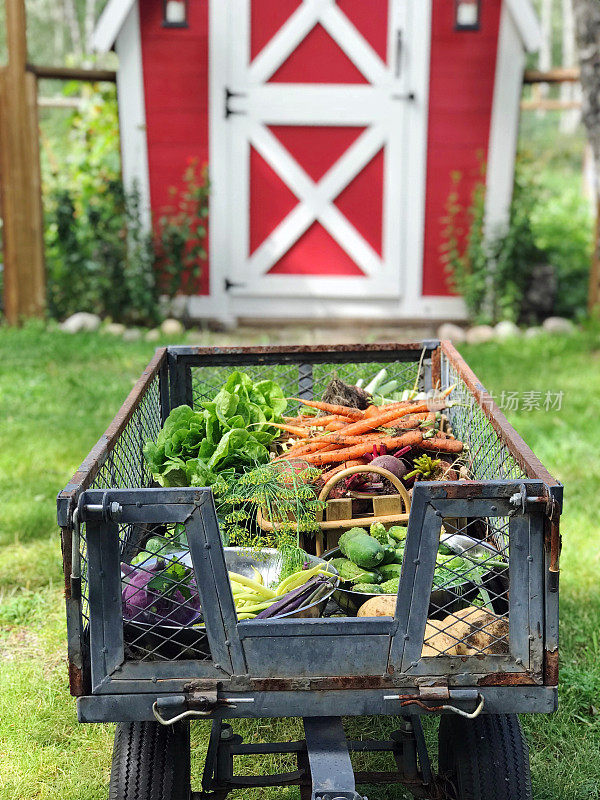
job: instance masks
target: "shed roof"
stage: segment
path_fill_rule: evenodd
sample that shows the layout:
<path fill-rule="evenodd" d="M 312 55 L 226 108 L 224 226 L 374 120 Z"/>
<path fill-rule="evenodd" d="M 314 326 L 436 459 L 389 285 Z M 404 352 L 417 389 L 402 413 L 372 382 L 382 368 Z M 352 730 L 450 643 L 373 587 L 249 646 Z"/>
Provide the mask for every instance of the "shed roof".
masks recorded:
<path fill-rule="evenodd" d="M 91 44 L 93 51 L 100 53 L 108 52 L 112 48 L 127 17 L 136 0 L 109 0 L 100 17 L 92 36 Z M 504 0 L 519 32 L 525 48 L 529 52 L 534 52 L 538 50 L 541 42 L 541 29 L 534 9 L 531 0 Z"/>

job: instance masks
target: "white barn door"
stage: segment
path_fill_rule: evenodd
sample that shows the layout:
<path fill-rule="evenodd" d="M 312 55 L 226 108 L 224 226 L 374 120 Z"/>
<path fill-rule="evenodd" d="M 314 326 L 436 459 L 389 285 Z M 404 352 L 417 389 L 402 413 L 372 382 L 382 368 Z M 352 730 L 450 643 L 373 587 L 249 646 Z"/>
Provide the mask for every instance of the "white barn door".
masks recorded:
<path fill-rule="evenodd" d="M 211 210 L 211 236 L 218 236 L 211 253 L 211 268 L 233 295 L 246 296 L 311 298 L 400 298 L 406 261 L 407 177 L 410 173 L 409 137 L 407 133 L 408 106 L 413 103 L 414 76 L 411 72 L 411 50 L 415 44 L 410 0 L 213 0 L 210 13 L 217 15 L 210 34 L 220 40 L 211 44 L 211 70 L 220 70 L 220 78 L 212 81 L 211 113 L 220 119 L 212 128 L 211 160 L 220 159 L 215 173 L 221 183 L 214 224 Z M 222 87 L 222 96 L 215 96 L 215 86 Z"/>

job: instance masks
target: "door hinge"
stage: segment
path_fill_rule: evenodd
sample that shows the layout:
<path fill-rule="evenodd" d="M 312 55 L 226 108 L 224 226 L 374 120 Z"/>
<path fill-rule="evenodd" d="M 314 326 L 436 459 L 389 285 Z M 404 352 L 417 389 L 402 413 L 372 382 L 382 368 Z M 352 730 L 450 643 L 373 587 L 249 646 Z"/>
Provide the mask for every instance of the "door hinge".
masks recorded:
<path fill-rule="evenodd" d="M 235 92 L 231 91 L 228 86 L 224 90 L 225 94 L 224 113 L 225 119 L 228 119 L 231 115 L 238 114 L 238 115 L 247 113 L 245 111 L 237 110 L 232 109 L 230 104 L 231 98 L 242 97 L 246 97 L 246 93 Z"/>

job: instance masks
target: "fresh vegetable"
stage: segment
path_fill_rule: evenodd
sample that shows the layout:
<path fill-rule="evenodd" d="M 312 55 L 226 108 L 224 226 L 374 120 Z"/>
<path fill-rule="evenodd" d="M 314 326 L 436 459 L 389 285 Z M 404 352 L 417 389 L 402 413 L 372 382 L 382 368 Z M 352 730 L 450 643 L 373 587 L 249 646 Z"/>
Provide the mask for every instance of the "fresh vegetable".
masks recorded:
<path fill-rule="evenodd" d="M 347 558 L 336 558 L 328 561 L 338 572 L 342 581 L 349 582 L 377 583 L 381 582 L 381 577 L 376 571 L 367 571 L 355 564 Z"/>
<path fill-rule="evenodd" d="M 385 544 L 387 545 L 383 545 L 384 553 L 384 557 L 381 563 L 382 565 L 386 565 L 394 561 L 396 557 L 396 549 L 394 545 L 390 544 Z"/>
<path fill-rule="evenodd" d="M 387 580 L 380 585 L 380 591 L 385 594 L 397 594 L 399 586 L 399 577 L 398 577 Z"/>
<path fill-rule="evenodd" d="M 370 463 L 371 466 L 379 467 L 387 470 L 399 479 L 402 479 L 406 474 L 408 470 L 404 462 L 392 455 L 383 455 L 373 459 Z"/>
<path fill-rule="evenodd" d="M 377 374 L 369 383 L 365 388 L 365 391 L 372 394 L 376 392 L 378 388 L 386 379 L 388 374 L 386 369 L 382 368 Z"/>
<path fill-rule="evenodd" d="M 372 447 L 372 441 L 366 441 L 365 443 L 341 449 L 337 449 L 329 452 L 310 454 L 305 457 L 306 461 L 316 466 L 359 458 L 367 454 Z M 399 448 L 407 445 L 414 446 L 418 446 L 423 440 L 422 434 L 418 431 L 410 431 L 401 436 L 380 440 L 389 448 Z"/>
<path fill-rule="evenodd" d="M 378 568 L 384 582 L 399 577 L 402 569 L 402 565 L 398 563 L 390 563 L 382 565 Z"/>
<path fill-rule="evenodd" d="M 369 569 L 375 568 L 384 560 L 385 552 L 383 548 L 376 539 L 370 536 L 362 528 L 352 528 L 341 536 L 339 542 L 339 547 L 342 553 L 349 559 L 359 566 Z"/>
<path fill-rule="evenodd" d="M 321 575 L 313 575 L 310 579 L 301 585 L 281 596 L 274 602 L 265 609 L 256 614 L 255 619 L 264 619 L 276 617 L 286 613 L 290 613 L 315 602 L 327 593 L 331 587 L 329 581 Z"/>
<path fill-rule="evenodd" d="M 459 440 L 448 438 L 443 438 L 439 436 L 435 436 L 424 440 L 421 446 L 423 450 L 429 450 L 437 452 L 460 453 L 464 450 L 464 444 Z"/>
<path fill-rule="evenodd" d="M 379 585 L 375 584 L 353 584 L 352 591 L 368 594 L 382 594 L 381 589 Z"/>
<path fill-rule="evenodd" d="M 388 534 L 384 525 L 380 522 L 373 522 L 370 527 L 369 534 L 378 541 L 381 545 L 385 545 L 389 544 L 389 539 Z"/>
<path fill-rule="evenodd" d="M 202 403 L 202 410 L 196 411 L 185 405 L 172 409 L 155 442 L 149 441 L 144 445 L 144 456 L 155 479 L 163 486 L 196 486 L 213 485 L 218 474 L 225 471 L 240 472 L 244 467 L 267 462 L 269 458 L 267 447 L 278 433 L 270 424 L 278 420 L 288 404 L 280 388 L 274 381 L 260 381 L 255 383 L 244 373 L 234 370 L 213 400 Z"/>
<path fill-rule="evenodd" d="M 177 561 L 173 561 L 168 564 L 160 557 L 152 564 L 147 564 L 143 567 L 135 567 L 126 563 L 121 564 L 123 618 L 137 623 L 180 626 L 191 625 L 201 617 L 201 605 L 193 574 L 189 568 Z"/>
<path fill-rule="evenodd" d="M 323 411 L 330 415 L 339 415 L 358 420 L 363 418 L 363 414 L 360 410 L 346 406 L 317 401 L 311 401 L 295 397 L 291 397 L 290 400 L 302 403 L 303 405 Z"/>
<path fill-rule="evenodd" d="M 395 613 L 397 598 L 390 595 L 374 597 L 368 600 L 359 608 L 357 617 L 375 617 L 384 616 L 393 617 Z"/>
<path fill-rule="evenodd" d="M 407 532 L 407 528 L 397 525 L 393 525 L 388 530 L 388 534 L 390 538 L 398 542 L 403 542 L 406 538 Z"/>

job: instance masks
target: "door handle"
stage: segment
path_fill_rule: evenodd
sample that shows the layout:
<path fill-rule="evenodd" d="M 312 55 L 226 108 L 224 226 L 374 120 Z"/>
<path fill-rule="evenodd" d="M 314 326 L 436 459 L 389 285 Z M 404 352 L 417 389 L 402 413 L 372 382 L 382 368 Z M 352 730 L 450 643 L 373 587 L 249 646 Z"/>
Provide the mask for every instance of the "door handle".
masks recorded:
<path fill-rule="evenodd" d="M 401 70 L 403 49 L 403 33 L 402 29 L 398 29 L 396 33 L 396 41 L 395 64 L 395 77 L 399 78 L 401 74 Z"/>

